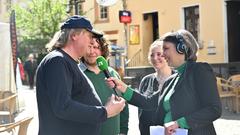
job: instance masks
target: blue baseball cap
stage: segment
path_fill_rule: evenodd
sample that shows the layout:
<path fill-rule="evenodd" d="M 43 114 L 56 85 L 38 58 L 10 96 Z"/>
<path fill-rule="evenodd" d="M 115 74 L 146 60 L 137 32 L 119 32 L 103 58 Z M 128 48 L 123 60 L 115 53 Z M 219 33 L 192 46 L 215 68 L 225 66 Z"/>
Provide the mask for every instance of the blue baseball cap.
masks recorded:
<path fill-rule="evenodd" d="M 97 37 L 102 37 L 103 35 L 103 34 L 95 30 L 90 22 L 86 17 L 77 15 L 75 15 L 69 18 L 62 24 L 61 29 L 61 30 L 66 29 L 79 28 L 83 28 L 94 34 Z"/>

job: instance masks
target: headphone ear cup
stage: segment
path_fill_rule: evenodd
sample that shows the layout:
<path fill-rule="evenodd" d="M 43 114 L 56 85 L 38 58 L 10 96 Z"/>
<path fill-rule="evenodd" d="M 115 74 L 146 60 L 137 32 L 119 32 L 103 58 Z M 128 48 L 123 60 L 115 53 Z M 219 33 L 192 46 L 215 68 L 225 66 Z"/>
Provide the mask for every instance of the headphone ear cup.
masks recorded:
<path fill-rule="evenodd" d="M 184 54 L 184 53 L 186 50 L 185 44 L 184 44 L 180 42 L 179 42 L 176 47 L 177 52 L 180 54 Z"/>

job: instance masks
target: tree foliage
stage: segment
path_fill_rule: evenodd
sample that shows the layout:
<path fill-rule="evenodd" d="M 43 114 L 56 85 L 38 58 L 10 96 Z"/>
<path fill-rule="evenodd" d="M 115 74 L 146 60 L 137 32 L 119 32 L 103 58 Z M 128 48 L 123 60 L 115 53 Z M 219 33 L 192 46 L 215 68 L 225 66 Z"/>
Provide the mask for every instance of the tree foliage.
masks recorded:
<path fill-rule="evenodd" d="M 53 36 L 55 32 L 59 30 L 59 24 L 67 17 L 66 10 L 66 6 L 67 0 L 30 0 L 23 8 L 23 5 L 16 5 L 15 4 L 14 9 L 16 13 L 16 23 L 18 34 L 18 39 L 20 42 L 19 47 L 19 52 L 21 53 L 26 53 L 21 55 L 26 57 L 27 53 L 44 53 L 45 51 L 45 46 Z"/>

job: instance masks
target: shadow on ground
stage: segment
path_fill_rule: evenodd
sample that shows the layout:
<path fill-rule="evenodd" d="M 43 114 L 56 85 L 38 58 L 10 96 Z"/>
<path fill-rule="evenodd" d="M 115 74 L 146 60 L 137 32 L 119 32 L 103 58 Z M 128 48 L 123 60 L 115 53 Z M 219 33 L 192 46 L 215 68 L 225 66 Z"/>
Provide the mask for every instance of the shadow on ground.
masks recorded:
<path fill-rule="evenodd" d="M 236 112 L 230 111 L 226 109 L 223 107 L 222 112 L 222 114 L 221 119 L 234 120 L 240 120 L 240 113 L 237 114 Z"/>

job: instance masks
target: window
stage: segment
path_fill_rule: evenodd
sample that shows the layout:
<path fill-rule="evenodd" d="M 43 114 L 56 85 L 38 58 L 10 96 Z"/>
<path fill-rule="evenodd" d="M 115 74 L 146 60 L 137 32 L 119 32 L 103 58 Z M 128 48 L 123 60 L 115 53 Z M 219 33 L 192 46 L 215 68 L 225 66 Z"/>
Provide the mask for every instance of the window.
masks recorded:
<path fill-rule="evenodd" d="M 97 3 L 95 0 L 94 10 L 95 8 L 95 22 L 93 23 L 108 23 L 110 21 L 109 18 L 109 9 L 110 8 L 101 6 L 98 4 Z"/>
<path fill-rule="evenodd" d="M 100 6 L 99 8 L 100 10 L 99 14 L 100 13 L 99 19 L 102 20 L 107 20 L 108 18 L 108 9 L 109 8 L 105 7 Z"/>
<path fill-rule="evenodd" d="M 199 6 L 194 6 L 190 7 L 184 8 L 184 12 L 185 24 L 185 29 L 192 33 L 194 37 L 195 37 L 198 42 L 199 40 L 200 31 L 199 20 Z"/>

